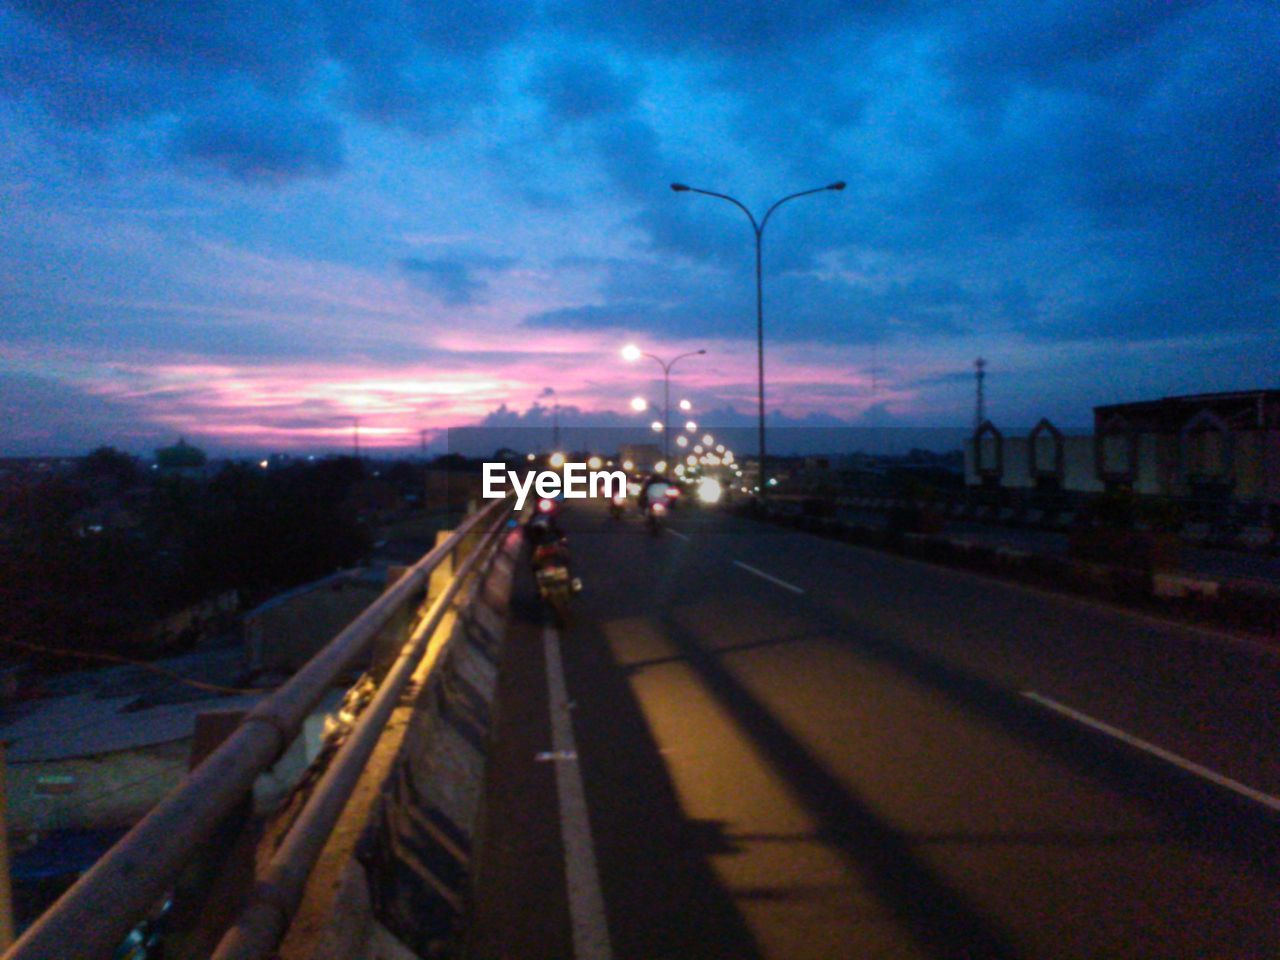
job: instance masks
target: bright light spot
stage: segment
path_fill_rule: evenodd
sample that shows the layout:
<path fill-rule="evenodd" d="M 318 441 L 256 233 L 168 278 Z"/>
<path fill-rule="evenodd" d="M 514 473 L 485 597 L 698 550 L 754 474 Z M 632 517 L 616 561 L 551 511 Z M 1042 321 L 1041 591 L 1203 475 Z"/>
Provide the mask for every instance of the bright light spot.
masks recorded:
<path fill-rule="evenodd" d="M 697 495 L 699 500 L 705 504 L 713 504 L 717 502 L 721 499 L 723 492 L 721 485 L 716 479 L 707 477 L 699 482 L 697 488 Z"/>
<path fill-rule="evenodd" d="M 269 465 L 269 461 L 264 459 L 259 462 L 259 466 L 263 469 L 267 469 Z"/>
<path fill-rule="evenodd" d="M 564 453 L 560 452 L 555 452 L 551 454 L 548 463 L 554 469 L 558 469 L 562 467 L 566 461 L 566 457 Z"/>
<path fill-rule="evenodd" d="M 603 464 L 602 458 L 598 456 L 592 456 L 588 459 L 587 464 L 588 468 L 592 470 L 599 470 Z"/>
<path fill-rule="evenodd" d="M 651 424 L 651 429 L 655 432 L 663 432 L 663 425 L 661 421 L 654 420 Z"/>
<path fill-rule="evenodd" d="M 555 504 L 553 500 L 543 498 L 545 499 L 539 499 L 538 506 L 539 511 L 545 513 L 551 513 L 555 508 Z"/>
<path fill-rule="evenodd" d="M 717 444 L 715 447 L 716 452 L 720 454 L 725 454 L 725 448 L 723 444 Z"/>
<path fill-rule="evenodd" d="M 771 478 L 767 481 L 769 486 L 776 486 L 778 482 L 777 478 Z"/>
<path fill-rule="evenodd" d="M 636 412 L 642 412 L 647 409 L 648 405 L 647 401 L 643 397 L 637 396 L 630 401 L 631 409 Z"/>
<path fill-rule="evenodd" d="M 694 452 L 701 455 L 704 451 L 704 447 L 700 444 L 694 446 Z"/>
<path fill-rule="evenodd" d="M 643 355 L 641 350 L 635 344 L 628 344 L 622 348 L 621 354 L 625 361 L 632 362 L 637 360 Z"/>
<path fill-rule="evenodd" d="M 685 472 L 685 468 L 684 464 L 677 464 L 674 471 L 677 476 L 684 476 Z"/>
<path fill-rule="evenodd" d="M 677 446 L 683 448 L 687 447 L 688 443 L 688 438 L 683 435 L 681 435 L 676 438 L 676 442 Z"/>
<path fill-rule="evenodd" d="M 688 432 L 692 433 L 697 430 L 697 426 L 696 421 L 690 420 L 685 423 L 685 428 Z"/>
<path fill-rule="evenodd" d="M 702 438 L 702 443 L 707 446 L 711 446 L 714 442 L 714 437 L 710 434 L 705 434 Z"/>
<path fill-rule="evenodd" d="M 686 463 L 690 466 L 694 466 L 697 462 L 697 457 L 691 454 L 686 457 Z"/>
<path fill-rule="evenodd" d="M 688 411 L 692 409 L 692 403 L 687 399 L 681 399 L 678 405 L 680 410 L 684 411 Z"/>
<path fill-rule="evenodd" d="M 531 452 L 527 454 L 527 460 L 531 462 L 536 459 L 536 454 Z"/>
<path fill-rule="evenodd" d="M 634 469 L 634 462 L 629 459 L 622 461 L 622 466 L 623 470 L 629 472 Z"/>
<path fill-rule="evenodd" d="M 663 460 L 656 463 L 654 469 L 656 473 L 664 473 L 666 470 L 668 465 L 666 461 Z"/>

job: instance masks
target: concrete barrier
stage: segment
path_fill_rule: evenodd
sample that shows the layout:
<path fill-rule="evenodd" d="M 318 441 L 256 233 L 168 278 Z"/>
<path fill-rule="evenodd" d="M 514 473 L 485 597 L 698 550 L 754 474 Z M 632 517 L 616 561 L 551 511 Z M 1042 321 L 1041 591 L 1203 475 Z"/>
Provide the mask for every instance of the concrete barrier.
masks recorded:
<path fill-rule="evenodd" d="M 471 848 L 479 814 L 499 653 L 503 642 L 519 537 L 507 535 L 485 574 L 466 589 L 458 613 L 440 624 L 446 644 L 434 669 L 415 676 L 401 706 L 396 709 L 308 883 L 304 900 L 279 950 L 280 960 L 353 960 L 359 958 L 394 960 L 435 957 L 447 950 L 458 933 L 469 894 Z"/>
<path fill-rule="evenodd" d="M 851 521 L 833 521 L 809 527 L 810 532 L 936 564 L 995 574 L 1011 580 L 1115 602 L 1192 621 L 1244 629 L 1280 645 L 1280 584 L 1153 571 L 1052 554 L 1040 554 L 1004 546 L 995 546 L 957 537 L 882 529 Z M 768 517 L 772 522 L 794 525 L 793 517 L 778 514 Z"/>

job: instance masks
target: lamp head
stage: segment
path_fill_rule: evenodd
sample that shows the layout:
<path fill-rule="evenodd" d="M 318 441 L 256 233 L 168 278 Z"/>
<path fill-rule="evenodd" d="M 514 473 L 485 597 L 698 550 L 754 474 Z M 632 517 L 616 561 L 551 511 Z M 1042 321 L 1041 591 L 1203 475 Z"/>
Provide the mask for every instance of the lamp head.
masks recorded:
<path fill-rule="evenodd" d="M 672 183 L 670 186 L 673 191 L 678 192 L 686 192 L 690 190 L 690 187 L 684 184 L 680 183 Z"/>
<path fill-rule="evenodd" d="M 846 185 L 845 181 L 837 181 L 828 185 L 826 189 L 836 191 L 841 191 L 845 189 Z"/>
<path fill-rule="evenodd" d="M 622 348 L 621 354 L 625 361 L 632 362 L 641 358 L 643 352 L 634 344 L 629 344 Z"/>

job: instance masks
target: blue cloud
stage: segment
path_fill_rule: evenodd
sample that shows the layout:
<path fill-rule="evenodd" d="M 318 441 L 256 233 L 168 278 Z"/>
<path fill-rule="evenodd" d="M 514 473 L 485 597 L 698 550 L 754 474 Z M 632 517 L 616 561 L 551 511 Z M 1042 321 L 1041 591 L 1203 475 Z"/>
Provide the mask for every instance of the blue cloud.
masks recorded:
<path fill-rule="evenodd" d="M 481 301 L 488 284 L 476 276 L 477 272 L 490 272 L 508 269 L 515 262 L 510 258 L 473 256 L 467 259 L 427 259 L 415 257 L 404 258 L 399 261 L 399 268 L 415 282 L 419 283 L 448 305 L 465 306 Z"/>
<path fill-rule="evenodd" d="M 341 130 L 332 119 L 305 109 L 286 105 L 255 104 L 246 111 L 192 118 L 180 127 L 173 140 L 173 152 L 179 159 L 214 168 L 246 183 L 276 183 L 302 177 L 330 175 L 341 168 L 344 156 Z"/>

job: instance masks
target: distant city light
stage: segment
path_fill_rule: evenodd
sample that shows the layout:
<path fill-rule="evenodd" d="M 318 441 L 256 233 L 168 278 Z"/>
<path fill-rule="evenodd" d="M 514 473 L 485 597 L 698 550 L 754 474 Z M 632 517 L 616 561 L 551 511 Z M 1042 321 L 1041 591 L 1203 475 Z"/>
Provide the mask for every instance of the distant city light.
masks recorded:
<path fill-rule="evenodd" d="M 630 401 L 630 405 L 633 411 L 642 412 L 646 410 L 648 406 L 647 402 L 643 397 L 637 396 Z"/>
<path fill-rule="evenodd" d="M 681 435 L 676 438 L 676 442 L 677 446 L 682 448 L 687 447 L 688 443 L 688 439 L 685 435 Z"/>
<path fill-rule="evenodd" d="M 656 420 L 651 423 L 651 429 L 655 432 L 662 432 L 664 428 L 662 422 Z"/>
<path fill-rule="evenodd" d="M 588 468 L 592 470 L 598 470 L 603 466 L 603 461 L 601 457 L 592 455 L 588 460 L 587 463 Z"/>
<path fill-rule="evenodd" d="M 692 409 L 692 403 L 687 399 L 681 399 L 678 405 L 680 410 L 684 411 L 688 411 Z"/>
<path fill-rule="evenodd" d="M 561 452 L 555 452 L 551 454 L 548 463 L 554 469 L 562 468 L 566 460 L 565 454 Z"/>
<path fill-rule="evenodd" d="M 685 428 L 688 432 L 692 433 L 697 430 L 697 424 L 694 420 L 690 420 L 685 423 Z"/>
<path fill-rule="evenodd" d="M 531 462 L 536 460 L 536 454 L 531 452 L 527 454 L 527 460 Z"/>
<path fill-rule="evenodd" d="M 667 461 L 663 460 L 657 462 L 654 468 L 655 472 L 660 474 L 665 472 L 668 466 Z"/>
<path fill-rule="evenodd" d="M 702 438 L 702 443 L 706 446 L 711 446 L 714 441 L 714 437 L 710 434 L 705 434 Z"/>
<path fill-rule="evenodd" d="M 263 469 L 267 469 L 269 465 L 269 461 L 265 459 L 259 462 L 259 466 Z"/>
<path fill-rule="evenodd" d="M 624 471 L 631 472 L 634 468 L 634 462 L 629 459 L 625 459 L 621 465 Z"/>

